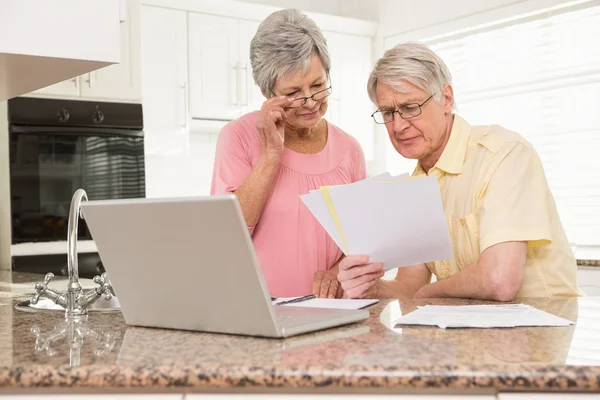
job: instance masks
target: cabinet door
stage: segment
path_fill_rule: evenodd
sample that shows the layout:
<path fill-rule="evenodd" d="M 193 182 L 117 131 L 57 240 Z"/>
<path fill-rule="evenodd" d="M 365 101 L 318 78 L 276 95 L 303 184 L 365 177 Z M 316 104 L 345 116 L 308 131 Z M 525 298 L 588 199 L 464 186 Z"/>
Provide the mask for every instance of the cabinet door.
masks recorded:
<path fill-rule="evenodd" d="M 188 129 L 187 41 L 187 16 L 185 11 L 174 10 L 143 5 L 141 12 L 141 29 L 142 33 L 141 54 L 143 62 L 142 75 L 142 99 L 144 111 L 145 148 L 146 156 L 146 187 L 147 197 L 157 197 L 165 193 L 165 187 L 177 177 L 179 163 L 187 161 L 189 136 Z M 172 194 L 170 190 L 166 194 Z"/>
<path fill-rule="evenodd" d="M 78 97 L 80 94 L 80 77 L 74 77 L 74 78 L 61 82 L 55 84 L 44 88 L 39 89 L 30 93 L 32 95 L 45 95 L 67 97 Z"/>
<path fill-rule="evenodd" d="M 126 20 L 120 24 L 121 32 L 120 36 L 121 44 L 121 62 L 89 73 L 82 76 L 81 91 L 81 96 L 87 98 L 109 99 L 139 101 L 141 97 L 140 48 L 140 0 L 127 0 L 126 6 L 127 12 Z"/>
<path fill-rule="evenodd" d="M 240 92 L 241 86 L 239 82 L 241 65 L 238 53 L 238 19 L 194 13 L 189 13 L 189 69 L 190 92 L 190 111 L 192 118 L 203 119 L 213 119 L 232 120 L 240 115 L 241 96 Z"/>
<path fill-rule="evenodd" d="M 186 131 L 187 125 L 187 97 L 188 93 L 187 76 L 187 19 L 185 11 L 174 10 L 143 5 L 142 10 L 142 33 L 141 54 L 143 62 L 142 74 L 142 97 L 144 112 L 144 127 L 147 135 L 168 135 L 179 134 Z"/>
<path fill-rule="evenodd" d="M 244 114 L 253 111 L 260 110 L 263 103 L 266 100 L 258 86 L 255 83 L 252 75 L 252 71 L 250 63 L 250 44 L 260 24 L 258 21 L 239 20 L 239 58 L 241 65 L 239 81 L 242 86 L 240 91 L 241 97 L 241 113 Z"/>
<path fill-rule="evenodd" d="M 330 32 L 324 32 L 328 45 L 331 61 L 331 70 L 332 94 L 329 101 L 329 108 L 327 117 L 336 125 L 357 139 L 361 145 L 368 161 L 373 158 L 373 138 L 374 124 L 370 116 L 375 108 L 368 98 L 367 89 L 367 81 L 372 68 L 372 39 L 368 37 Z"/>

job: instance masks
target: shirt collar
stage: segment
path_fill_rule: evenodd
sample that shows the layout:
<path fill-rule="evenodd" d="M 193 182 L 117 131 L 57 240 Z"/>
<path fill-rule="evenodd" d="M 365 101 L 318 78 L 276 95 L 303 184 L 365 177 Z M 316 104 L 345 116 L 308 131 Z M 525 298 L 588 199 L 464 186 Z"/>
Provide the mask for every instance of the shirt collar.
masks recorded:
<path fill-rule="evenodd" d="M 465 158 L 471 134 L 471 127 L 464 119 L 457 115 L 454 115 L 454 119 L 449 139 L 444 149 L 440 158 L 431 170 L 438 169 L 450 174 L 458 174 L 462 173 Z M 425 172 L 418 162 L 412 175 L 425 175 Z"/>

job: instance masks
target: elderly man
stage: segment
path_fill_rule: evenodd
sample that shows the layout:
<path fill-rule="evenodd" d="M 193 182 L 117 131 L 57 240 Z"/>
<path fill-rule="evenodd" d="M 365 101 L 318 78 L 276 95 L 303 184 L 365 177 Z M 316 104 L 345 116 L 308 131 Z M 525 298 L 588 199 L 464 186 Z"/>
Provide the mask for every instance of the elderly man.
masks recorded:
<path fill-rule="evenodd" d="M 390 49 L 376 64 L 368 82 L 369 96 L 379 109 L 372 115 L 378 124 L 385 124 L 392 145 L 403 157 L 419 160 L 413 176 L 437 176 L 454 252 L 454 259 L 399 268 L 395 279 L 390 281 L 379 280 L 383 274 L 382 265 L 374 260 L 370 264 L 368 257 L 359 255 L 348 256 L 340 262 L 338 278 L 347 296 L 351 298 L 370 297 L 458 297 L 505 301 L 520 297 L 576 296 L 580 294 L 576 281 L 576 262 L 563 228 L 539 158 L 531 144 L 520 135 L 496 125 L 474 127 L 453 112 L 455 105 L 450 72 L 442 60 L 426 46 L 418 43 L 404 43 Z M 437 282 L 431 283 L 431 273 L 436 274 Z"/>

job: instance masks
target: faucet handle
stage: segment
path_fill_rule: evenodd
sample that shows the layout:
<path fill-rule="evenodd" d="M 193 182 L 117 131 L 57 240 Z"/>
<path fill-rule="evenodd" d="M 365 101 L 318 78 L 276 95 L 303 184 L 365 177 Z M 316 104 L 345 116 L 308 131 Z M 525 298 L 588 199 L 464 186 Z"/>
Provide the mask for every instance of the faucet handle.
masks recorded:
<path fill-rule="evenodd" d="M 99 294 L 102 294 L 105 300 L 109 300 L 115 295 L 114 290 L 106 273 L 102 273 L 101 275 L 98 275 L 93 278 L 94 282 L 100 285 L 96 290 Z"/>
<path fill-rule="evenodd" d="M 44 278 L 44 282 L 39 282 L 34 285 L 36 292 L 33 297 L 31 301 L 31 304 L 37 304 L 41 295 L 45 293 L 48 288 L 48 285 L 50 281 L 54 278 L 54 274 L 52 273 L 47 273 Z"/>

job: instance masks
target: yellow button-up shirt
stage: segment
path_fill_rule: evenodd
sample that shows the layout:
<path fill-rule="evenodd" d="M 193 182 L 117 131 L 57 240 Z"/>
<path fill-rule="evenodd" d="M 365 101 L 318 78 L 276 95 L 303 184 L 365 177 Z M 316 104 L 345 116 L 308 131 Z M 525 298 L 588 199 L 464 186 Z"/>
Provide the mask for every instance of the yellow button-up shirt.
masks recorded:
<path fill-rule="evenodd" d="M 425 264 L 440 280 L 454 275 L 476 262 L 483 251 L 492 245 L 510 241 L 527 241 L 528 246 L 523 284 L 517 297 L 577 296 L 581 294 L 577 286 L 577 270 L 576 261 L 559 218 L 554 199 L 549 189 L 539 156 L 530 144 L 520 135 L 496 125 L 488 126 L 472 126 L 459 116 L 455 115 L 449 140 L 439 160 L 427 175 L 437 176 L 454 252 L 454 259 Z M 426 175 L 425 171 L 418 164 L 412 176 Z"/>

